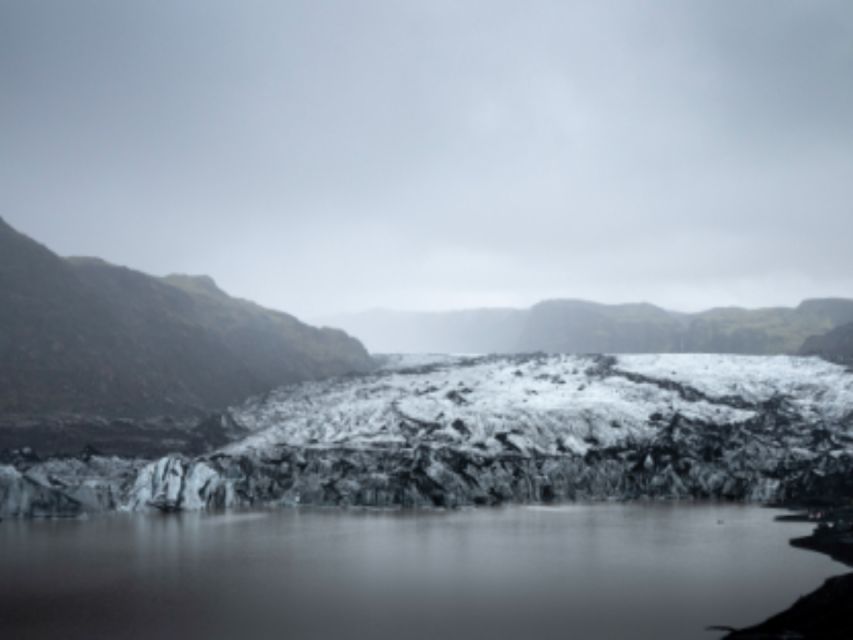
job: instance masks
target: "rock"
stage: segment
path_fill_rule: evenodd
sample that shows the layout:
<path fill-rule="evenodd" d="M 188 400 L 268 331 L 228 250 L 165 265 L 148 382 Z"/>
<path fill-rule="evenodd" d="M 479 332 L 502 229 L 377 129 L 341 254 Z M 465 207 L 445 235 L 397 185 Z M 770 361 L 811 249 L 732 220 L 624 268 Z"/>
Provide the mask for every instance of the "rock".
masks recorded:
<path fill-rule="evenodd" d="M 853 573 L 829 578 L 819 589 L 801 598 L 787 610 L 754 627 L 734 631 L 726 636 L 726 640 L 762 640 L 775 639 L 782 640 L 791 639 L 814 640 L 846 640 L 853 637 L 853 618 L 850 614 L 850 604 L 853 599 Z"/>

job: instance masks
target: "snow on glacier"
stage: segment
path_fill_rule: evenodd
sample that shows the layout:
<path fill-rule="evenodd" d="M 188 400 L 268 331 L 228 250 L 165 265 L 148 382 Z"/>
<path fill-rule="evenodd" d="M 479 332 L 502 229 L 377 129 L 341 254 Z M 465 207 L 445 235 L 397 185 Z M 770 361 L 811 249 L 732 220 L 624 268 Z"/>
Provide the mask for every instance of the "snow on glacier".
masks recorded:
<path fill-rule="evenodd" d="M 368 376 L 330 380 L 286 387 L 232 410 L 233 418 L 255 433 L 225 449 L 229 453 L 258 452 L 273 444 L 345 445 L 363 447 L 403 444 L 414 437 L 490 451 L 503 449 L 500 438 L 523 451 L 584 453 L 591 445 L 603 446 L 650 434 L 675 414 L 714 425 L 744 421 L 756 413 L 748 407 L 783 395 L 812 420 L 836 420 L 853 410 L 853 377 L 843 368 L 815 358 L 672 354 L 616 356 L 609 369 L 601 370 L 602 358 L 593 356 L 545 355 L 435 359 L 405 369 L 405 358 L 395 360 L 394 367 Z M 655 382 L 670 381 L 696 389 L 706 397 L 685 399 L 678 390 Z M 630 379 L 621 372 L 636 373 L 649 379 Z M 726 401 L 733 396 L 741 403 Z"/>
<path fill-rule="evenodd" d="M 838 420 L 848 415 L 853 408 L 853 376 L 846 367 L 826 361 L 817 357 L 698 354 L 643 354 L 618 357 L 617 368 L 652 377 L 671 380 L 687 384 L 710 396 L 738 396 L 750 402 L 764 402 L 779 394 L 790 400 L 803 415 L 815 420 Z"/>

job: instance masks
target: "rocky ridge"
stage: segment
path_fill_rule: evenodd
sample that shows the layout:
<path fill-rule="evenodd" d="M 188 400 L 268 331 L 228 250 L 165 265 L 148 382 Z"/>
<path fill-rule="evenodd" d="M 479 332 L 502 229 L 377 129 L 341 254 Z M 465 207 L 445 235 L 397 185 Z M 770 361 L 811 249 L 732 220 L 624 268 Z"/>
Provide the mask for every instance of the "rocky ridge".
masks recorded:
<path fill-rule="evenodd" d="M 209 277 L 174 276 L 160 278 L 93 258 L 62 258 L 0 220 L 0 447 L 20 435 L 19 443 L 48 449 L 52 434 L 25 433 L 7 426 L 41 421 L 46 427 L 70 421 L 132 420 L 138 422 L 162 419 L 195 420 L 281 385 L 311 379 L 370 371 L 375 365 L 363 345 L 340 330 L 312 327 L 290 315 L 226 295 Z"/>

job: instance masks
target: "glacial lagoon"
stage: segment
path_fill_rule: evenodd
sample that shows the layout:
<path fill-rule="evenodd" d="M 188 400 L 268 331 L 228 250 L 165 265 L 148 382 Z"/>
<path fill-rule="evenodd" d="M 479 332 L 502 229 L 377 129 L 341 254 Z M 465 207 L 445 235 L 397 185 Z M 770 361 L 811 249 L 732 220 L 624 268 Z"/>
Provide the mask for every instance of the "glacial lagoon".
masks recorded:
<path fill-rule="evenodd" d="M 0 521 L 0 637 L 40 640 L 214 638 L 246 640 L 272 638 L 540 638 L 692 640 L 720 638 L 721 633 L 707 630 L 710 625 L 747 626 L 778 612 L 846 568 L 824 556 L 789 547 L 789 538 L 811 533 L 810 524 L 774 522 L 777 511 L 755 506 L 710 503 L 607 503 L 425 511 L 383 511 L 293 508 L 224 513 L 114 514 L 76 520 Z"/>

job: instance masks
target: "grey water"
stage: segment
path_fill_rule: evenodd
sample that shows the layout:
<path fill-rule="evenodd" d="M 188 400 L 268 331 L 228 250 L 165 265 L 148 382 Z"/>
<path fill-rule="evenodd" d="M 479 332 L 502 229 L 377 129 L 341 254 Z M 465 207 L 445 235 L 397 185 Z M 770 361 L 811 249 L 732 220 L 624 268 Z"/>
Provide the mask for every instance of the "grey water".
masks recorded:
<path fill-rule="evenodd" d="M 706 630 L 709 625 L 746 626 L 776 613 L 845 568 L 823 556 L 789 547 L 789 538 L 809 533 L 811 525 L 773 522 L 775 511 L 751 505 L 657 504 L 576 504 L 553 507 L 514 507 L 443 512 L 400 512 L 296 509 L 168 516 L 123 514 L 70 521 L 9 521 L 0 523 L 0 637 L 41 639 L 298 638 L 444 638 L 715 639 L 722 634 Z"/>

